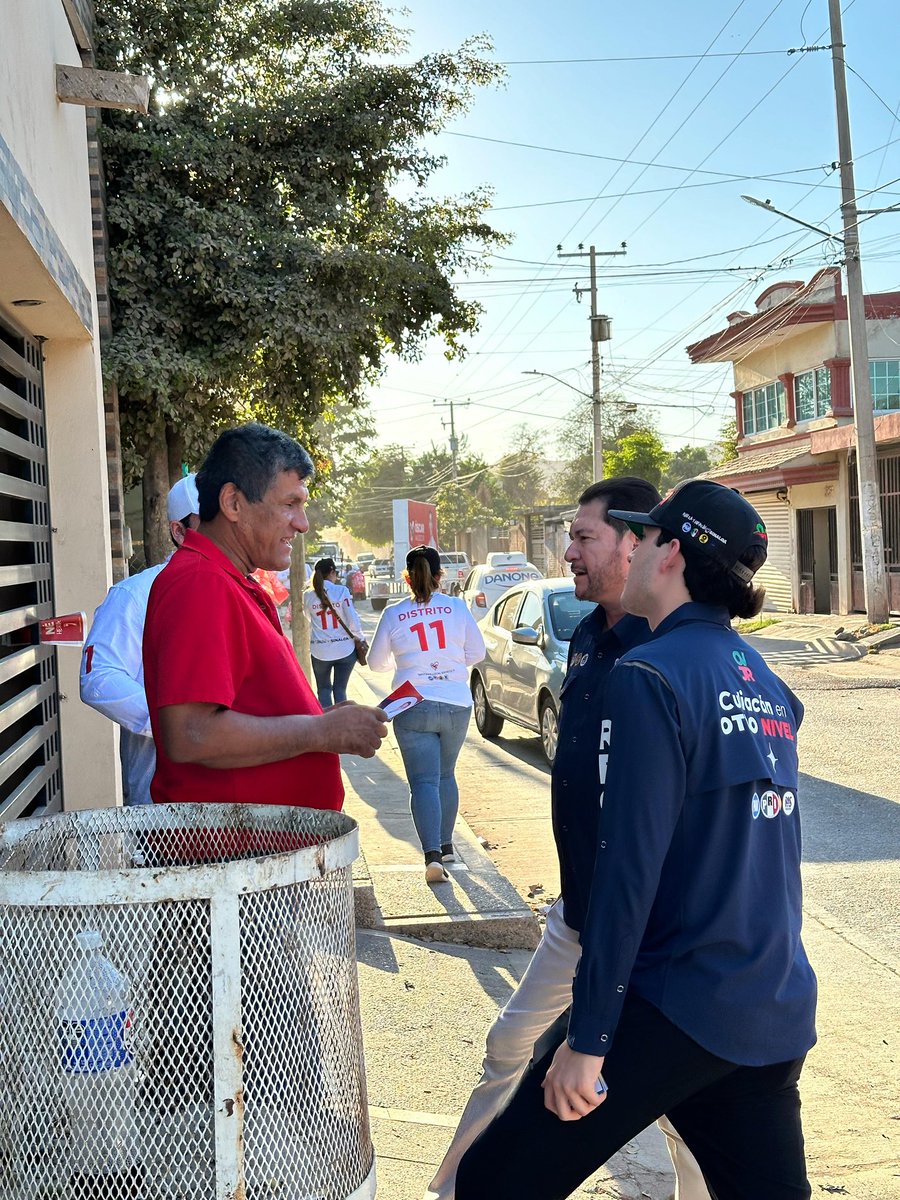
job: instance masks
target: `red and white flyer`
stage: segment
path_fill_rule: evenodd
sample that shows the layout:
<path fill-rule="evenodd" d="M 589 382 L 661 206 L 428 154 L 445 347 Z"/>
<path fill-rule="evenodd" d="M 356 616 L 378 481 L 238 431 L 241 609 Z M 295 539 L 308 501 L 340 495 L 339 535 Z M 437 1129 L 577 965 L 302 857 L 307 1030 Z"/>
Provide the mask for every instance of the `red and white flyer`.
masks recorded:
<path fill-rule="evenodd" d="M 398 715 L 413 707 L 424 699 L 412 683 L 408 681 L 401 685 L 377 705 L 385 712 L 389 720 L 393 720 Z"/>
<path fill-rule="evenodd" d="M 83 644 L 85 639 L 87 623 L 85 612 L 80 612 L 39 620 L 39 640 L 41 644 L 50 644 L 79 646 Z"/>

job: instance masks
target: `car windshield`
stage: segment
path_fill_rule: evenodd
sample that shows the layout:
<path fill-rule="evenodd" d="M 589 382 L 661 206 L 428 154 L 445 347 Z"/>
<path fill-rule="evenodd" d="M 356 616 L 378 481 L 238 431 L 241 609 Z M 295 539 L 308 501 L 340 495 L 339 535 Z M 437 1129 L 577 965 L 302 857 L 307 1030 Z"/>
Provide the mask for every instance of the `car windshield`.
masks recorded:
<path fill-rule="evenodd" d="M 549 598 L 550 620 L 555 637 L 561 641 L 570 641 L 577 625 L 583 618 L 596 607 L 595 602 L 576 598 L 574 591 L 553 592 Z"/>

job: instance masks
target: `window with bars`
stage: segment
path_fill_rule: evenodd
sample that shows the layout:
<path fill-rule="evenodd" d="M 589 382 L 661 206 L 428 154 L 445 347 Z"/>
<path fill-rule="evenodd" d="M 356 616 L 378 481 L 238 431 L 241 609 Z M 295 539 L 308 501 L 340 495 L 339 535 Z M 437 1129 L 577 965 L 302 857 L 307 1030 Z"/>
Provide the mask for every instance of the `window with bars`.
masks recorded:
<path fill-rule="evenodd" d="M 870 360 L 869 368 L 873 405 L 874 411 L 893 411 L 900 410 L 900 359 L 890 359 L 886 360 Z"/>
<path fill-rule="evenodd" d="M 743 429 L 745 434 L 752 434 L 779 427 L 786 422 L 786 398 L 782 382 L 773 382 L 743 394 Z"/>
<path fill-rule="evenodd" d="M 823 366 L 814 370 L 795 375 L 795 394 L 796 420 L 799 422 L 829 415 L 831 407 L 831 382 L 830 371 Z"/>

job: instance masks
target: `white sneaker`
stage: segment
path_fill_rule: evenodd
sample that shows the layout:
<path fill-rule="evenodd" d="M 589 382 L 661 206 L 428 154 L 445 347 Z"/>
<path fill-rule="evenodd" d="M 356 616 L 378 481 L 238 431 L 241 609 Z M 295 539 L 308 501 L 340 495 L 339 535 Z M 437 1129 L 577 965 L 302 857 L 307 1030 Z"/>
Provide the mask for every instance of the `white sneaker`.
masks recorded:
<path fill-rule="evenodd" d="M 430 884 L 444 882 L 449 882 L 450 877 L 444 868 L 441 862 L 432 862 L 425 865 L 425 876 L 426 882 Z"/>
<path fill-rule="evenodd" d="M 455 848 L 451 846 L 450 850 L 446 853 L 442 853 L 442 860 L 444 863 L 457 861 L 457 857 L 455 852 Z"/>

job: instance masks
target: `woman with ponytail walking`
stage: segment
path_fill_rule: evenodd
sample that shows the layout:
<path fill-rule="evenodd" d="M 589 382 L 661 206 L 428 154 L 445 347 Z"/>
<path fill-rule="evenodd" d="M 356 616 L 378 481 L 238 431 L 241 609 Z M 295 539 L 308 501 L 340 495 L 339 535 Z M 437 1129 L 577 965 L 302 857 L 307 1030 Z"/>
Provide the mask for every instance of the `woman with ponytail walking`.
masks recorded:
<path fill-rule="evenodd" d="M 426 882 L 435 884 L 450 879 L 442 863 L 454 860 L 452 838 L 459 800 L 454 770 L 466 733 L 472 706 L 467 670 L 484 657 L 485 649 L 481 634 L 464 600 L 440 593 L 441 564 L 438 552 L 430 546 L 412 548 L 406 562 L 411 597 L 388 607 L 382 615 L 370 650 L 369 665 L 376 671 L 394 668 L 393 688 L 410 681 L 424 700 L 396 717 L 393 723 L 410 789 L 411 814 L 424 852 Z"/>
<path fill-rule="evenodd" d="M 339 582 L 339 576 L 333 559 L 328 558 L 317 561 L 307 590 L 304 595 L 304 603 L 310 627 L 310 651 L 319 702 L 323 709 L 347 700 L 347 683 L 357 660 L 357 644 L 365 644 L 360 618 L 354 608 L 350 591 Z"/>

